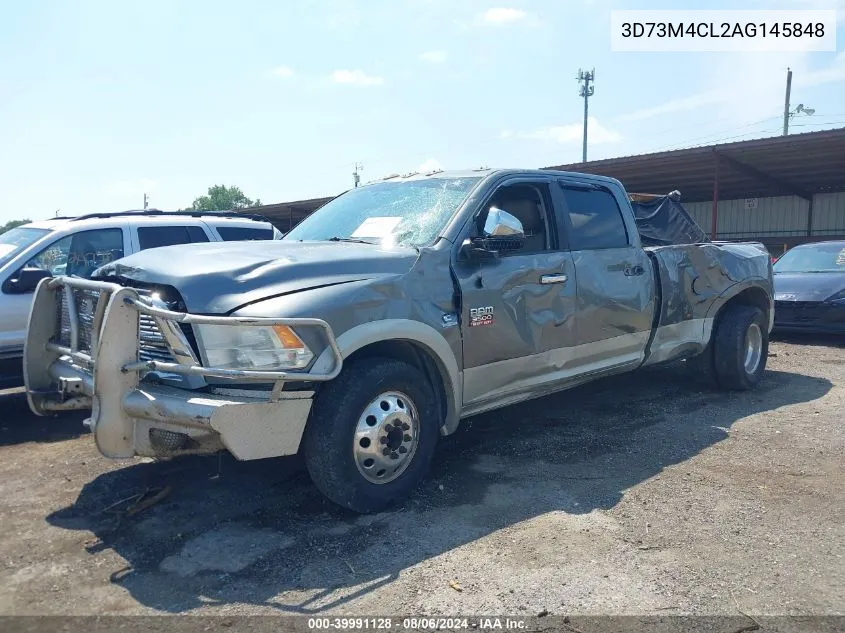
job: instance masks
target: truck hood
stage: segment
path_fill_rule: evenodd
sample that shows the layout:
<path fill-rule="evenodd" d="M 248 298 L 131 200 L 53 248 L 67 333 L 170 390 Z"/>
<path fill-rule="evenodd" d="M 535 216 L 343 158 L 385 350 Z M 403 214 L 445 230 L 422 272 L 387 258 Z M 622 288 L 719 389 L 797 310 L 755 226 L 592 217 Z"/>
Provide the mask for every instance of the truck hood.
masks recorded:
<path fill-rule="evenodd" d="M 824 301 L 835 294 L 845 289 L 845 273 L 833 272 L 835 273 L 774 273 L 774 285 L 775 299 L 779 301 Z"/>
<path fill-rule="evenodd" d="M 398 247 L 389 249 L 374 245 L 345 242 L 268 241 L 220 242 L 162 247 L 139 252 L 101 267 L 93 276 L 98 279 L 117 278 L 130 285 L 134 282 L 146 285 L 167 285 L 177 289 L 189 312 L 207 314 L 225 314 L 241 306 L 274 296 L 330 285 L 407 273 L 417 259 L 416 249 Z"/>

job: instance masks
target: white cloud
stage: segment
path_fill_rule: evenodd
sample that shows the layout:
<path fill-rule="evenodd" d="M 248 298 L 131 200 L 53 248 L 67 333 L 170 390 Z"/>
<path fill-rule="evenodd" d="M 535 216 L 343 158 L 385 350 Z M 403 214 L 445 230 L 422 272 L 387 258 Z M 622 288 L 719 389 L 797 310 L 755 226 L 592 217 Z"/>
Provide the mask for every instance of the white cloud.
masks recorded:
<path fill-rule="evenodd" d="M 491 8 L 476 17 L 476 22 L 480 24 L 499 25 L 521 21 L 526 18 L 526 14 L 523 10 L 512 8 Z"/>
<path fill-rule="evenodd" d="M 448 60 L 448 55 L 446 51 L 442 50 L 431 50 L 421 53 L 418 57 L 420 60 L 425 62 L 438 64 L 439 63 L 443 63 Z"/>
<path fill-rule="evenodd" d="M 273 76 L 281 78 L 288 78 L 292 77 L 296 73 L 288 66 L 284 65 L 280 65 L 272 69 L 270 72 Z"/>
<path fill-rule="evenodd" d="M 506 138 L 515 137 L 525 139 L 551 141 L 561 144 L 580 143 L 583 138 L 583 123 L 575 123 L 561 126 L 551 126 L 537 130 L 533 132 L 515 134 L 509 131 L 502 132 L 501 137 Z M 588 117 L 588 141 L 590 145 L 619 142 L 622 138 L 619 133 L 603 126 L 593 117 Z"/>
<path fill-rule="evenodd" d="M 423 174 L 443 170 L 443 168 L 439 161 L 434 158 L 430 158 L 417 167 L 415 171 Z"/>
<path fill-rule="evenodd" d="M 358 69 L 350 70 L 341 69 L 334 71 L 331 75 L 331 80 L 336 83 L 349 85 L 364 86 L 376 86 L 381 85 L 385 82 L 382 77 L 370 75 Z"/>

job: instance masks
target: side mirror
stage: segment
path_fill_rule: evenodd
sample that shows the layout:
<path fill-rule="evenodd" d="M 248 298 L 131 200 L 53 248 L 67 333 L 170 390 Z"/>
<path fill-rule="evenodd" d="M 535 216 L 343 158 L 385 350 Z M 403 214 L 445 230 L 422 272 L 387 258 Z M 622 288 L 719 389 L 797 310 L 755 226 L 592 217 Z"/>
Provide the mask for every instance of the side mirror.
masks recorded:
<path fill-rule="evenodd" d="M 524 246 L 525 236 L 522 224 L 515 216 L 499 208 L 490 207 L 482 232 L 482 237 L 472 239 L 470 243 L 470 253 L 487 253 L 487 255 L 503 252 L 519 250 Z"/>
<path fill-rule="evenodd" d="M 23 294 L 33 292 L 41 280 L 52 276 L 50 272 L 44 269 L 38 268 L 25 268 L 21 269 L 4 283 L 2 290 L 8 294 Z"/>

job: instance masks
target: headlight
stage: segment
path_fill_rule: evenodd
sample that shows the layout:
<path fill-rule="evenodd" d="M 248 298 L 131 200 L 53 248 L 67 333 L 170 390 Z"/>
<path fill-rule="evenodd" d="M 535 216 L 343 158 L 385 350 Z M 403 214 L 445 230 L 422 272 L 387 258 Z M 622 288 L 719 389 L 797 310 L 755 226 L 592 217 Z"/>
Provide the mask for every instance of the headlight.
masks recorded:
<path fill-rule="evenodd" d="M 313 354 L 291 328 L 283 325 L 265 326 L 206 325 L 194 325 L 200 348 L 207 366 L 226 369 L 271 370 L 301 369 L 307 367 L 313 358 Z"/>

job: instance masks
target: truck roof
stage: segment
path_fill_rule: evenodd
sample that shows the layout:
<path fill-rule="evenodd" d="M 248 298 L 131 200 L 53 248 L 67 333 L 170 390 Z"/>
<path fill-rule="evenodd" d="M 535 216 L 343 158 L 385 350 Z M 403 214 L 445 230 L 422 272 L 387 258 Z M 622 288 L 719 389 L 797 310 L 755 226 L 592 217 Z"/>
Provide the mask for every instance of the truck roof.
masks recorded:
<path fill-rule="evenodd" d="M 599 183 L 622 185 L 617 179 L 600 175 L 584 173 L 542 169 L 489 168 L 480 168 L 465 170 L 440 170 L 423 173 L 415 172 L 403 175 L 393 174 L 386 177 L 368 182 L 364 186 L 381 182 L 398 181 L 406 181 L 428 179 L 453 179 L 475 177 L 483 178 L 492 176 L 515 175 L 541 175 L 546 176 L 553 175 L 575 178 Z"/>

